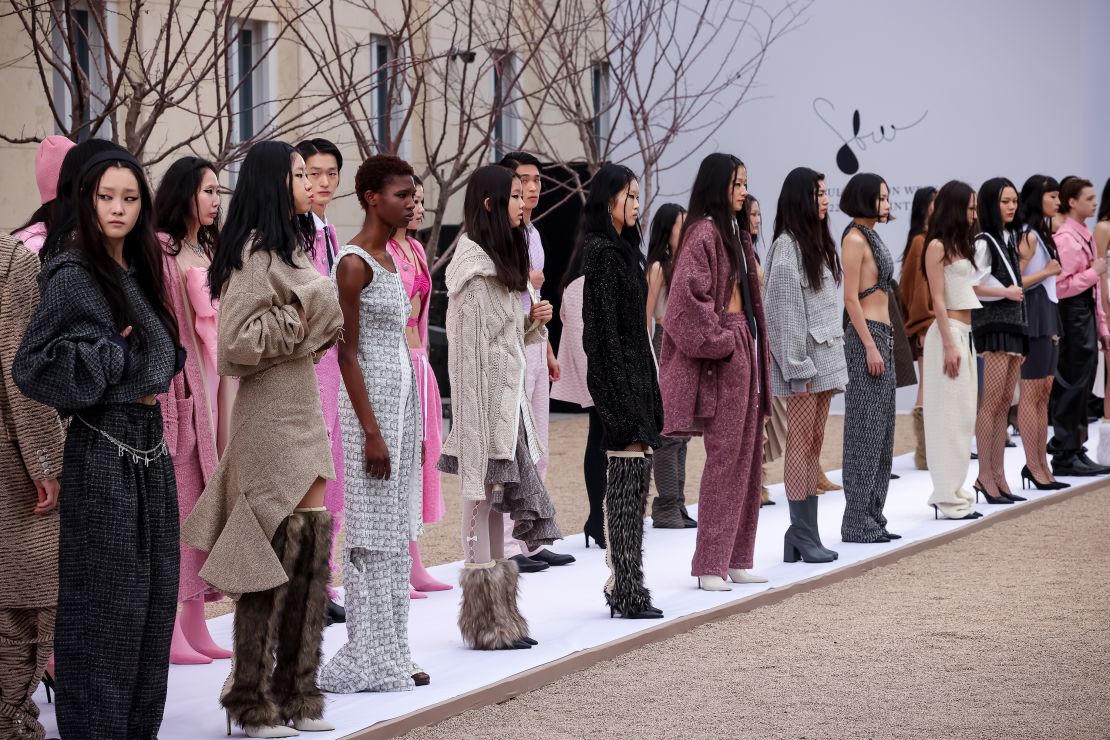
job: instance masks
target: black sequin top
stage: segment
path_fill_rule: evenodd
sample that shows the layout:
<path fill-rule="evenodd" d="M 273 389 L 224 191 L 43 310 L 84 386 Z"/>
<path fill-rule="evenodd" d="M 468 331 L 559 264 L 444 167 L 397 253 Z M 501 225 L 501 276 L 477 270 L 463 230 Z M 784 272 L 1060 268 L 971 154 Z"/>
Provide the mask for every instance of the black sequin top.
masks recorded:
<path fill-rule="evenodd" d="M 67 250 L 44 264 L 40 277 L 41 300 L 26 330 L 12 367 L 15 382 L 27 397 L 68 414 L 95 406 L 132 403 L 146 396 L 164 392 L 185 358 L 140 287 L 133 271 L 119 271 L 126 296 L 142 326 L 142 337 L 138 339 L 138 326 L 127 340 L 121 337 L 108 303 L 93 274 L 80 254 Z"/>
<path fill-rule="evenodd" d="M 604 427 L 603 445 L 610 450 L 620 450 L 638 441 L 657 448 L 661 443 L 663 414 L 655 361 L 645 323 L 646 280 L 642 269 L 626 247 L 601 234 L 591 233 L 585 237 L 583 265 L 583 347 L 587 357 L 587 385 Z"/>

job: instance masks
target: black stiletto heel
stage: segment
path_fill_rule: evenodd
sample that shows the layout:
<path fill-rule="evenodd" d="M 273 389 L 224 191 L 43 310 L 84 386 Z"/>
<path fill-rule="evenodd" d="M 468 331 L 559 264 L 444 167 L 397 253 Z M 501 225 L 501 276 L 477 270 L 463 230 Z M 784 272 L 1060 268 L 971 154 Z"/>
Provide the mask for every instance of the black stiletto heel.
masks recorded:
<path fill-rule="evenodd" d="M 606 549 L 606 543 L 603 533 L 600 537 L 595 534 L 592 534 L 588 532 L 584 532 L 585 544 L 586 548 L 588 549 L 590 545 L 590 541 L 592 538 L 596 546 L 600 549 Z"/>
<path fill-rule="evenodd" d="M 980 518 L 983 515 L 976 511 L 974 511 L 964 516 L 956 518 L 948 517 L 946 515 L 946 519 L 959 520 L 972 520 Z M 937 504 L 929 504 L 934 510 L 934 516 L 935 520 L 939 520 L 939 508 Z"/>
<path fill-rule="evenodd" d="M 1045 483 L 1038 482 L 1029 469 L 1027 465 L 1022 468 L 1021 474 L 1022 484 L 1022 489 L 1025 490 L 1030 485 L 1039 490 L 1059 490 L 1070 487 L 1070 484 L 1065 483 L 1058 481 L 1052 481 Z M 1006 494 L 1017 500 L 1026 500 L 1022 498 L 1015 497 L 1011 494 Z"/>
<path fill-rule="evenodd" d="M 611 619 L 618 615 L 622 618 L 627 619 L 658 619 L 663 617 L 662 611 L 654 607 L 649 606 L 640 611 L 636 612 L 621 613 L 617 611 L 612 603 L 611 596 L 603 591 L 606 602 L 609 607 Z"/>
<path fill-rule="evenodd" d="M 45 691 L 48 704 L 53 704 L 53 696 L 56 691 L 56 684 L 53 676 L 48 672 L 43 672 L 42 681 Z"/>
<path fill-rule="evenodd" d="M 993 496 L 986 491 L 978 480 L 972 485 L 976 493 L 976 501 L 978 504 L 980 494 L 986 499 L 987 504 L 1011 504 L 1015 502 L 1004 495 Z"/>

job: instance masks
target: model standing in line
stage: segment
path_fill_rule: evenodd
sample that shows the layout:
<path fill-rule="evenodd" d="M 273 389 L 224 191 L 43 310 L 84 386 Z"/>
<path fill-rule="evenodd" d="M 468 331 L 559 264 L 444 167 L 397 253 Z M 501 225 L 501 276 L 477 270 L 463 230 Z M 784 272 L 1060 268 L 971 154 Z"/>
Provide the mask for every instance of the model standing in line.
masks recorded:
<path fill-rule="evenodd" d="M 522 227 L 524 205 L 521 181 L 512 171 L 495 164 L 477 169 L 468 181 L 464 203 L 464 231 L 446 273 L 449 300 L 446 320 L 453 423 L 440 458 L 440 469 L 459 476 L 462 500 L 462 539 L 465 561 L 460 583 L 463 592 L 458 622 L 465 646 L 479 650 L 525 648 L 535 644 L 518 606 L 518 563 L 504 557 L 503 514 L 509 513 L 515 524 L 513 536 L 531 547 L 549 544 L 560 536 L 551 501 L 535 466 L 542 454 L 526 394 L 526 345 L 546 340 L 546 325 L 553 313 L 548 301 L 535 301 L 527 315 L 522 310 L 518 293 L 528 285 L 527 238 Z"/>
<path fill-rule="evenodd" d="M 333 276 L 339 244 L 335 227 L 327 221 L 326 210 L 338 189 L 343 161 L 342 155 L 337 146 L 326 138 L 312 138 L 300 142 L 295 146 L 305 162 L 306 174 L 313 188 L 310 214 L 314 229 L 314 239 L 306 253 L 320 274 L 329 278 Z M 335 556 L 334 550 L 344 518 L 344 463 L 342 433 L 338 410 L 338 398 L 342 382 L 338 359 L 338 346 L 333 346 L 316 362 L 316 372 L 322 407 L 336 479 L 326 482 L 324 506 L 332 516 L 332 534 L 333 552 L 329 561 L 330 572 L 334 575 L 339 574 L 342 569 Z M 345 608 L 337 603 L 338 592 L 328 579 L 326 624 L 345 622 Z"/>
<path fill-rule="evenodd" d="M 842 255 L 844 302 L 849 321 L 845 334 L 844 352 L 847 366 L 848 384 L 845 393 L 843 456 L 843 478 L 846 504 L 841 527 L 844 542 L 879 543 L 901 538 L 887 529 L 883 510 L 890 482 L 896 413 L 896 375 L 894 355 L 894 329 L 889 300 L 894 267 L 891 255 L 874 227 L 888 217 L 890 212 L 889 189 L 884 179 L 874 173 L 858 173 L 851 178 L 842 192 L 839 209 L 852 220 L 842 235 Z"/>
<path fill-rule="evenodd" d="M 561 287 L 560 317 L 562 324 L 558 355 L 560 378 L 552 384 L 550 398 L 577 404 L 588 412 L 588 430 L 583 453 L 583 477 L 588 499 L 589 512 L 583 527 L 585 544 L 588 549 L 591 538 L 603 550 L 606 546 L 603 506 L 605 492 L 607 460 L 602 441 L 603 425 L 588 388 L 588 361 L 583 345 L 583 291 L 585 279 L 582 273 L 582 245 L 580 240 L 571 253 Z"/>
<path fill-rule="evenodd" d="M 667 281 L 671 267 L 673 255 L 677 253 L 687 210 L 678 204 L 666 203 L 659 208 L 652 221 L 649 236 L 647 259 L 647 280 L 648 284 L 646 312 L 648 329 L 656 359 L 661 358 L 664 332 L 662 321 L 666 311 L 669 287 Z M 698 524 L 686 511 L 684 495 L 687 451 L 689 436 L 665 436 L 660 447 L 654 453 L 653 468 L 657 495 L 652 501 L 651 515 L 653 527 L 674 529 L 695 528 Z"/>
<path fill-rule="evenodd" d="M 545 482 L 549 459 L 548 438 L 550 400 L 550 384 L 559 378 L 560 369 L 552 345 L 546 340 L 541 343 L 533 343 L 526 346 L 527 377 L 526 392 L 533 411 L 537 434 L 543 453 L 536 467 L 541 480 Z M 539 231 L 532 222 L 542 188 L 541 164 L 538 158 L 526 152 L 517 151 L 507 154 L 499 163 L 516 173 L 521 180 L 524 205 L 523 226 L 528 238 L 529 270 L 527 279 L 538 301 L 544 281 L 545 254 Z M 553 566 L 562 566 L 575 562 L 574 556 L 553 552 L 543 547 L 531 549 L 511 536 L 512 521 L 505 520 L 505 554 L 517 562 L 520 573 L 535 572 Z M 521 291 L 522 308 L 527 314 L 534 300 L 529 290 Z"/>
<path fill-rule="evenodd" d="M 1085 446 L 1088 435 L 1087 415 L 1089 398 L 1098 360 L 1098 351 L 1110 349 L 1110 333 L 1102 307 L 1100 281 L 1107 269 L 1107 260 L 1098 256 L 1086 220 L 1095 215 L 1097 203 L 1093 186 L 1089 180 L 1073 177 L 1060 182 L 1060 212 L 1063 222 L 1053 236 L 1062 270 L 1055 280 L 1062 328 L 1058 359 L 1051 398 L 1053 436 L 1049 444 L 1054 476 L 1085 476 L 1102 475 L 1110 471 L 1089 458 Z"/>
<path fill-rule="evenodd" d="M 975 191 L 966 183 L 951 180 L 938 191 L 925 239 L 926 247 L 922 255 L 923 267 L 936 319 L 927 331 L 923 348 L 924 422 L 930 474 L 934 489 L 928 501 L 937 514 L 950 519 L 974 519 L 981 515 L 974 510 L 974 496 L 964 487 L 970 460 L 971 439 L 975 425 L 977 394 L 977 365 L 971 341 L 971 311 L 982 306 L 973 289 L 975 250 L 971 240 L 977 216 Z"/>
<path fill-rule="evenodd" d="M 61 250 L 44 264 L 40 278 L 43 296 L 26 330 L 11 371 L 24 395 L 71 417 L 63 461 L 58 564 L 59 590 L 55 649 L 59 690 L 57 720 L 62 737 L 92 740 L 144 739 L 156 737 L 165 705 L 170 646 L 178 593 L 179 529 L 174 472 L 163 435 L 163 420 L 156 394 L 164 393 L 185 360 L 164 287 L 161 251 L 154 233 L 152 200 L 140 163 L 122 149 L 98 153 L 86 162 L 67 208 L 76 214 L 77 229 L 59 242 Z"/>
<path fill-rule="evenodd" d="M 40 195 L 40 205 L 24 225 L 11 234 L 23 243 L 24 247 L 37 255 L 44 245 L 47 234 L 56 217 L 56 209 L 60 204 L 58 197 L 59 180 L 64 159 L 68 153 L 75 145 L 71 140 L 63 136 L 54 135 L 45 137 L 40 143 L 35 155 L 35 171 L 36 181 Z M 69 179 L 71 183 L 75 173 L 71 173 Z"/>
<path fill-rule="evenodd" d="M 405 330 L 406 341 L 415 374 L 420 407 L 423 460 L 421 476 L 413 490 L 409 516 L 423 525 L 435 523 L 443 517 L 445 510 L 437 464 L 442 444 L 442 405 L 438 383 L 428 359 L 428 320 L 432 294 L 432 284 L 423 245 L 415 238 L 415 232 L 421 227 L 424 216 L 424 190 L 421 180 L 414 175 L 415 190 L 413 217 L 405 226 L 396 229 L 386 248 L 399 269 L 399 274 L 410 302 L 410 313 Z M 427 598 L 424 592 L 450 590 L 451 586 L 434 579 L 422 563 L 418 539 L 414 537 L 408 545 L 412 562 L 410 576 L 410 599 Z"/>
<path fill-rule="evenodd" d="M 345 383 L 338 396 L 346 459 L 344 570 L 348 641 L 320 671 L 320 685 L 329 692 L 401 691 L 429 683 L 429 677 L 413 664 L 408 641 L 410 547 L 422 528 L 421 409 L 417 382 L 405 334 L 411 310 L 410 299 L 387 245 L 394 232 L 407 226 L 414 217 L 416 188 L 411 165 L 396 157 L 379 155 L 368 158 L 355 173 L 355 192 L 365 214 L 362 229 L 336 256 L 335 278 L 344 319 L 339 361 Z"/>
<path fill-rule="evenodd" d="M 0 737 L 43 740 L 45 733 L 32 697 L 42 679 L 52 653 L 58 598 L 58 499 L 65 433 L 55 410 L 28 399 L 17 388 L 12 377 L 12 362 L 39 299 L 39 260 L 15 238 L 0 233 L 0 432 L 7 444 L 0 446 Z"/>
<path fill-rule="evenodd" d="M 637 222 L 639 214 L 639 184 L 632 170 L 620 165 L 606 164 L 593 176 L 582 215 L 580 237 L 583 260 L 583 344 L 588 360 L 587 384 L 603 425 L 602 444 L 608 458 L 603 511 L 608 563 L 612 572 L 603 590 L 612 616 L 618 613 L 625 618 L 661 618 L 663 613 L 654 607 L 643 577 L 643 519 L 649 494 L 652 450 L 660 446 L 663 415 L 656 365 L 644 321 L 647 287 Z"/>
<path fill-rule="evenodd" d="M 219 697 L 229 717 L 252 737 L 289 737 L 300 731 L 327 731 L 335 728 L 323 720 L 324 698 L 316 683 L 327 604 L 328 562 L 331 550 L 331 515 L 324 507 L 325 482 L 335 476 L 313 365 L 339 337 L 342 319 L 334 282 L 316 272 L 307 254 L 315 233 L 308 215 L 313 191 L 302 156 L 291 146 L 276 140 L 254 144 L 243 162 L 209 274 L 211 296 L 220 300 L 217 367 L 221 375 L 240 378 L 234 411 L 234 423 L 225 453 L 183 528 L 183 539 L 209 554 L 200 574 L 208 584 L 237 600 L 233 639 L 233 669 Z"/>
<path fill-rule="evenodd" d="M 668 272 L 669 293 L 660 365 L 660 386 L 665 408 L 665 435 L 703 436 L 707 456 L 699 496 L 699 525 L 691 572 L 702 590 L 731 591 L 726 579 L 738 584 L 765 583 L 768 579 L 751 573 L 758 519 L 763 426 L 770 413 L 770 381 L 768 343 L 756 260 L 748 232 L 737 224 L 736 214 L 742 210 L 747 193 L 747 168 L 737 157 L 716 152 L 703 159 L 691 191 L 688 222 Z"/>
<path fill-rule="evenodd" d="M 1015 227 L 1018 207 L 1017 188 L 1007 178 L 991 178 L 981 186 L 977 198 L 978 224 L 981 230 L 974 240 L 976 273 L 973 279 L 974 290 L 983 307 L 972 312 L 973 339 L 976 351 L 983 359 L 983 378 L 976 424 L 976 433 L 979 473 L 974 487 L 990 504 L 1010 504 L 1025 498 L 1012 494 L 1006 481 L 1004 463 L 1009 411 L 1028 345 L 1028 329 Z"/>
<path fill-rule="evenodd" d="M 186 354 L 184 372 L 175 376 L 168 392 L 160 397 L 166 440 L 174 466 L 177 487 L 180 522 L 188 517 L 212 475 L 229 436 L 235 383 L 234 378 L 221 378 L 216 367 L 218 303 L 211 299 L 207 274 L 218 243 L 220 204 L 219 184 L 213 164 L 192 156 L 177 160 L 165 172 L 154 199 L 155 223 L 162 248 L 166 289 Z M 180 546 L 179 611 L 174 627 L 170 658 L 174 664 L 206 664 L 215 659 L 231 657 L 231 651 L 216 644 L 209 633 L 204 610 L 205 601 L 222 598 L 199 575 L 206 554 L 183 542 Z"/>
<path fill-rule="evenodd" d="M 830 562 L 838 557 L 837 553 L 824 547 L 820 540 L 817 509 L 817 476 L 831 396 L 844 390 L 847 376 L 837 292 L 842 278 L 841 264 L 828 225 L 828 198 L 823 175 L 801 166 L 788 173 L 779 198 L 772 245 L 766 259 L 766 285 L 764 297 L 773 362 L 771 379 L 774 394 L 788 398 L 788 425 L 785 455 L 785 484 L 792 522 L 784 537 L 784 559 L 788 562 Z"/>
<path fill-rule="evenodd" d="M 1021 472 L 1023 489 L 1029 482 L 1039 489 L 1050 490 L 1068 487 L 1068 484 L 1055 481 L 1046 457 L 1048 406 L 1059 350 L 1058 344 L 1061 333 L 1061 324 L 1057 305 L 1056 278 L 1060 271 L 1055 244 L 1050 228 L 1051 219 L 1059 210 L 1059 184 L 1049 176 L 1035 175 L 1027 179 L 1021 190 L 1018 223 L 1022 233 L 1018 244 L 1028 323 L 1029 350 L 1020 368 L 1019 427 L 1027 463 Z"/>
<path fill-rule="evenodd" d="M 918 390 L 912 414 L 915 441 L 914 464 L 917 469 L 924 470 L 928 468 L 924 431 L 923 398 L 924 388 L 924 365 L 922 349 L 925 335 L 934 318 L 929 290 L 922 266 L 922 257 L 925 246 L 925 235 L 932 212 L 937 189 L 933 187 L 922 187 L 915 192 L 911 207 L 910 223 L 905 247 L 901 257 L 901 268 L 899 283 L 901 318 L 914 360 L 917 364 Z"/>
<path fill-rule="evenodd" d="M 787 431 L 787 407 L 785 399 L 770 393 L 771 413 L 764 427 L 764 442 L 762 452 L 760 499 L 760 507 L 777 504 L 771 498 L 767 487 L 768 465 L 784 455 Z M 742 209 L 737 215 L 739 226 L 750 234 L 756 260 L 761 292 L 761 297 L 765 286 L 765 274 L 759 254 L 759 246 L 762 242 L 762 209 L 758 200 L 749 193 Z"/>

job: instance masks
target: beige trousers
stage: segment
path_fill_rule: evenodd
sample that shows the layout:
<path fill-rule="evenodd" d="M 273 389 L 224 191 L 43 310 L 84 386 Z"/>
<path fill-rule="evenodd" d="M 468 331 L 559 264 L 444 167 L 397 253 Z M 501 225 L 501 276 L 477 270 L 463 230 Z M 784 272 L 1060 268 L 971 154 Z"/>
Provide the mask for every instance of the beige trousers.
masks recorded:
<path fill-rule="evenodd" d="M 974 496 L 965 486 L 970 460 L 971 440 L 974 434 L 977 408 L 977 363 L 971 344 L 970 325 L 948 318 L 948 325 L 956 343 L 960 358 L 959 374 L 953 379 L 944 374 L 944 353 L 942 337 L 937 321 L 930 326 L 925 337 L 923 353 L 924 420 L 926 451 L 934 490 L 927 503 L 937 505 L 941 514 L 949 518 L 961 518 L 974 510 Z"/>

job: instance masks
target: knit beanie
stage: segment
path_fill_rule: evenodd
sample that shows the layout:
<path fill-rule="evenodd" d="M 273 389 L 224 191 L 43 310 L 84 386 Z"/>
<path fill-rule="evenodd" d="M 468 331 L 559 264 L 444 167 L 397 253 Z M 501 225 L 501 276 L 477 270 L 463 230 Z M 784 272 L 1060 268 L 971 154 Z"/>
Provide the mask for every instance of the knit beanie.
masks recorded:
<path fill-rule="evenodd" d="M 58 181 L 63 160 L 68 151 L 76 145 L 71 140 L 63 136 L 52 135 L 43 139 L 38 148 L 35 160 L 35 170 L 37 185 L 40 193 L 41 203 L 44 204 L 56 198 Z"/>

